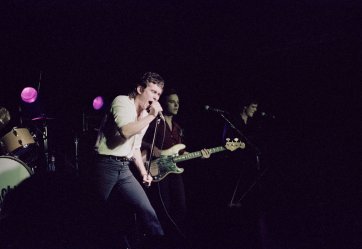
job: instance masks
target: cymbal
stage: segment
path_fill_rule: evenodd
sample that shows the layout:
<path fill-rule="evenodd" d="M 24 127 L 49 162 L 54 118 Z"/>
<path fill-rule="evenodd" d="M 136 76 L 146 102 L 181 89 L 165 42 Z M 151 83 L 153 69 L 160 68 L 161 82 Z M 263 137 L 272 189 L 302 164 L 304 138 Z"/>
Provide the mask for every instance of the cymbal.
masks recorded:
<path fill-rule="evenodd" d="M 41 117 L 36 117 L 31 119 L 32 121 L 43 120 L 52 120 L 56 118 L 51 117 L 39 116 Z"/>

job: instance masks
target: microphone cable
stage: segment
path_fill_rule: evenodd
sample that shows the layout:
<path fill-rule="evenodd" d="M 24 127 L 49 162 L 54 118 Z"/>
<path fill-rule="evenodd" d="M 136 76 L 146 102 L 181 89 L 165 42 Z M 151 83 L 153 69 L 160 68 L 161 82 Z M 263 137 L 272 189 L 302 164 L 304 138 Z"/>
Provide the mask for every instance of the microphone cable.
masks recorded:
<path fill-rule="evenodd" d="M 157 183 L 157 189 L 159 198 L 162 205 L 162 207 L 167 217 L 176 230 L 180 235 L 183 239 L 187 240 L 186 236 L 182 231 L 178 225 L 172 217 L 167 208 L 162 196 L 160 183 L 162 180 Z M 163 150 L 164 142 L 166 134 L 166 126 L 167 124 L 165 120 L 164 120 L 163 124 L 164 124 L 163 130 L 163 134 L 162 139 L 160 150 L 161 151 Z M 149 163 L 150 163 L 153 156 L 153 151 L 151 151 Z M 152 164 L 149 164 L 149 170 L 151 166 L 151 165 Z M 158 158 L 161 158 L 161 154 L 160 157 Z"/>

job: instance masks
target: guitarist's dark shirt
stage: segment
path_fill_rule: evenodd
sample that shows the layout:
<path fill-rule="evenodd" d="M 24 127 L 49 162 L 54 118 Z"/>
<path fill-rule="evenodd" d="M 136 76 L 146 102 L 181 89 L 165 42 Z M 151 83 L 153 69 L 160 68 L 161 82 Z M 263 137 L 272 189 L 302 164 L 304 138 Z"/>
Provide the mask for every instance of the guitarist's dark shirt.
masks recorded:
<path fill-rule="evenodd" d="M 164 122 L 160 122 L 156 136 L 155 146 L 162 150 L 165 150 L 170 148 L 174 145 L 178 144 L 183 143 L 183 131 L 181 127 L 174 121 L 172 121 L 172 130 L 170 130 L 170 127 L 165 123 Z M 180 151 L 180 155 L 181 154 L 185 151 Z"/>

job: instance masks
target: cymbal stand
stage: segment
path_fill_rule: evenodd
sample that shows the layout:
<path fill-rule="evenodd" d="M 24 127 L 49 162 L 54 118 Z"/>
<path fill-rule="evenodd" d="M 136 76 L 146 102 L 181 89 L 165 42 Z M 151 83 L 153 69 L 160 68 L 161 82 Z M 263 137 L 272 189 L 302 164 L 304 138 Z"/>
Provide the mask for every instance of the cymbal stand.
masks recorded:
<path fill-rule="evenodd" d="M 48 137 L 48 131 L 47 124 L 44 124 L 43 127 L 43 146 L 45 158 L 46 163 L 47 171 L 51 171 L 51 172 L 55 171 L 55 157 L 52 153 L 52 155 L 49 154 Z"/>
<path fill-rule="evenodd" d="M 49 161 L 48 144 L 48 137 L 47 130 L 47 126 L 46 124 L 43 128 L 42 134 L 43 136 L 43 148 L 45 157 L 46 165 L 48 171 L 50 170 L 49 167 Z"/>
<path fill-rule="evenodd" d="M 78 171 L 79 169 L 79 148 L 78 146 L 79 142 L 79 138 L 76 134 L 74 138 L 75 150 L 75 170 Z"/>

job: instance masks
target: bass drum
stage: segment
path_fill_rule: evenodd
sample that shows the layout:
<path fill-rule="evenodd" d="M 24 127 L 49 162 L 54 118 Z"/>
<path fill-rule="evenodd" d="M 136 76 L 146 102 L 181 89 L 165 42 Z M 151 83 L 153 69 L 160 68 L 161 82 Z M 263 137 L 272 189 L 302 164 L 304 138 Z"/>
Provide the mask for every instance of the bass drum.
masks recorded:
<path fill-rule="evenodd" d="M 13 157 L 7 156 L 0 156 L 0 188 L 1 192 L 0 201 L 0 213 L 3 206 L 3 202 L 5 197 L 7 193 L 13 189 L 24 180 L 31 176 L 33 172 L 25 163 L 18 159 Z"/>

